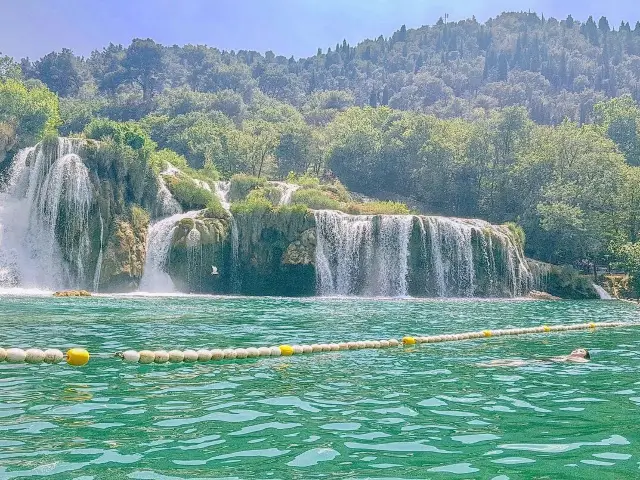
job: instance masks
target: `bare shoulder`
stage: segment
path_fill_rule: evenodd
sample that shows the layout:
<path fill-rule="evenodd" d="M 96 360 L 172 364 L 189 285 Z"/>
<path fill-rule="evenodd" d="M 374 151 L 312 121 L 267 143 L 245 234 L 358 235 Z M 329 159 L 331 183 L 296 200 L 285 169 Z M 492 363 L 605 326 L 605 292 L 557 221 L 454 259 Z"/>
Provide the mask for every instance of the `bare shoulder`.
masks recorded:
<path fill-rule="evenodd" d="M 476 366 L 481 367 L 517 367 L 526 365 L 532 362 L 528 361 L 519 359 L 502 359 L 500 360 L 494 360 L 487 362 L 477 363 Z"/>

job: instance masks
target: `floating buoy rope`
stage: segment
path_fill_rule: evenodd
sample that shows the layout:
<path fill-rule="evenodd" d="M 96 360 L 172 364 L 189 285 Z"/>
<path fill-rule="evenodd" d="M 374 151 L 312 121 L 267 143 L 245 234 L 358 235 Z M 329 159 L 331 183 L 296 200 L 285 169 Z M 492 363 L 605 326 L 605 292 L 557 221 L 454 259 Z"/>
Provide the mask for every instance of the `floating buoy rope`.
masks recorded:
<path fill-rule="evenodd" d="M 394 338 L 381 340 L 351 341 L 350 342 L 294 345 L 283 344 L 279 346 L 217 349 L 155 350 L 131 350 L 115 353 L 101 353 L 92 355 L 84 348 L 70 348 L 65 355 L 61 350 L 55 349 L 42 350 L 35 348 L 26 349 L 14 348 L 5 349 L 0 347 L 0 362 L 37 364 L 41 363 L 56 364 L 65 360 L 70 366 L 85 366 L 92 356 L 99 358 L 119 358 L 129 363 L 150 364 L 177 363 L 184 362 L 188 363 L 276 356 L 287 356 L 322 352 L 385 348 L 403 346 L 413 346 L 424 343 L 434 343 L 469 340 L 501 336 L 545 333 L 603 328 L 640 326 L 640 322 L 607 322 L 599 323 L 591 322 L 571 325 L 543 325 L 538 327 L 486 330 L 454 334 L 423 336 L 406 336 L 399 340 Z"/>

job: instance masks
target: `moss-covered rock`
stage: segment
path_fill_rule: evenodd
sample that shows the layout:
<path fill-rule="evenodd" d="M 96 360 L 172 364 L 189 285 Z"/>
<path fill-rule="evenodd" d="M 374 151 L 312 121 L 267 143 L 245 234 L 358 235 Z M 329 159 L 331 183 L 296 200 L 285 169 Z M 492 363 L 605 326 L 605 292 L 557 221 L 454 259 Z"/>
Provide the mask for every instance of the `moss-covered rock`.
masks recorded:
<path fill-rule="evenodd" d="M 315 219 L 313 213 L 304 207 L 295 206 L 270 209 L 238 210 L 235 217 L 238 230 L 238 252 L 237 267 L 239 283 L 238 291 L 245 294 L 274 295 L 313 295 L 315 291 Z"/>
<path fill-rule="evenodd" d="M 143 273 L 146 255 L 146 242 L 148 223 L 148 216 L 146 222 L 123 219 L 115 219 L 111 235 L 109 235 L 104 252 L 100 280 L 100 290 L 108 292 L 129 292 L 137 289 Z"/>

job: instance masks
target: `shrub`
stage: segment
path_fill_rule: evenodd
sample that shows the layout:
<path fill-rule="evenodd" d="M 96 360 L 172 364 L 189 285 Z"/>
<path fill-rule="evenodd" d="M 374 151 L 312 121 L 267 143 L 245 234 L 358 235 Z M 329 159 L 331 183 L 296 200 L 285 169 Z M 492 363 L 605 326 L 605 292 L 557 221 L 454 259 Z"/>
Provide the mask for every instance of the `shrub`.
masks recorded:
<path fill-rule="evenodd" d="M 149 223 L 150 217 L 146 210 L 137 205 L 131 205 L 131 223 L 135 231 L 142 231 L 147 229 Z"/>
<path fill-rule="evenodd" d="M 247 215 L 258 214 L 260 215 L 269 212 L 273 210 L 273 206 L 269 200 L 260 195 L 255 195 L 245 200 L 234 203 L 231 207 L 231 211 L 233 215 Z"/>
<path fill-rule="evenodd" d="M 204 212 L 203 215 L 205 218 L 224 219 L 229 219 L 229 214 L 222 206 L 219 199 L 215 195 L 212 200 L 208 203 Z"/>
<path fill-rule="evenodd" d="M 526 237 L 525 238 L 525 233 L 521 226 L 513 222 L 508 222 L 504 225 L 508 228 L 517 244 L 523 249 L 524 249 Z"/>
<path fill-rule="evenodd" d="M 351 197 L 348 191 L 344 185 L 338 181 L 334 182 L 335 183 L 321 185 L 319 188 L 323 191 L 331 193 L 334 198 L 339 201 L 344 202 L 351 202 Z"/>
<path fill-rule="evenodd" d="M 112 139 L 114 142 L 126 145 L 135 150 L 146 148 L 153 150 L 155 146 L 153 142 L 139 124 L 132 122 L 118 122 L 102 118 L 96 118 L 85 127 L 84 132 L 86 138 L 97 140 L 101 140 Z"/>
<path fill-rule="evenodd" d="M 204 209 L 217 199 L 213 193 L 199 186 L 190 178 L 183 175 L 177 176 L 166 176 L 165 179 L 167 186 L 175 198 L 185 210 Z"/>
<path fill-rule="evenodd" d="M 231 177 L 230 184 L 229 201 L 237 201 L 244 200 L 251 191 L 259 187 L 262 187 L 266 185 L 266 179 L 244 174 L 236 174 Z"/>
<path fill-rule="evenodd" d="M 341 205 L 338 201 L 332 198 L 320 189 L 303 188 L 293 193 L 291 201 L 292 204 L 304 205 L 312 209 L 319 209 L 340 210 Z"/>
<path fill-rule="evenodd" d="M 373 201 L 375 202 L 359 203 L 349 203 L 345 212 L 356 215 L 407 215 L 411 213 L 408 207 L 404 203 L 389 201 Z"/>

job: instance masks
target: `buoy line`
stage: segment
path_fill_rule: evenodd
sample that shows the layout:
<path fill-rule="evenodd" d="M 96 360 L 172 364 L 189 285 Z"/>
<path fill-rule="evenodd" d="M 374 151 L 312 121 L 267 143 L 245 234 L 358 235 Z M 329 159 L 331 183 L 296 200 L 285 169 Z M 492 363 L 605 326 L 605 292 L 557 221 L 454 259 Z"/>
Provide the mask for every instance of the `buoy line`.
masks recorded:
<path fill-rule="evenodd" d="M 5 349 L 0 347 L 0 362 L 37 364 L 42 363 L 57 364 L 64 360 L 71 366 L 81 366 L 87 364 L 92 356 L 96 358 L 120 358 L 126 362 L 143 364 L 186 363 L 265 357 L 286 356 L 336 351 L 385 348 L 403 346 L 411 346 L 424 343 L 436 343 L 469 340 L 502 336 L 531 334 L 619 327 L 631 327 L 640 326 L 640 322 L 592 322 L 572 325 L 544 325 L 536 327 L 472 331 L 464 333 L 424 336 L 406 336 L 399 340 L 394 338 L 381 340 L 353 341 L 349 342 L 285 345 L 266 347 L 230 348 L 223 349 L 147 350 L 127 350 L 123 352 L 90 354 L 85 348 L 70 348 L 65 355 L 58 349 L 43 350 L 35 348 L 26 349 L 14 348 Z"/>

